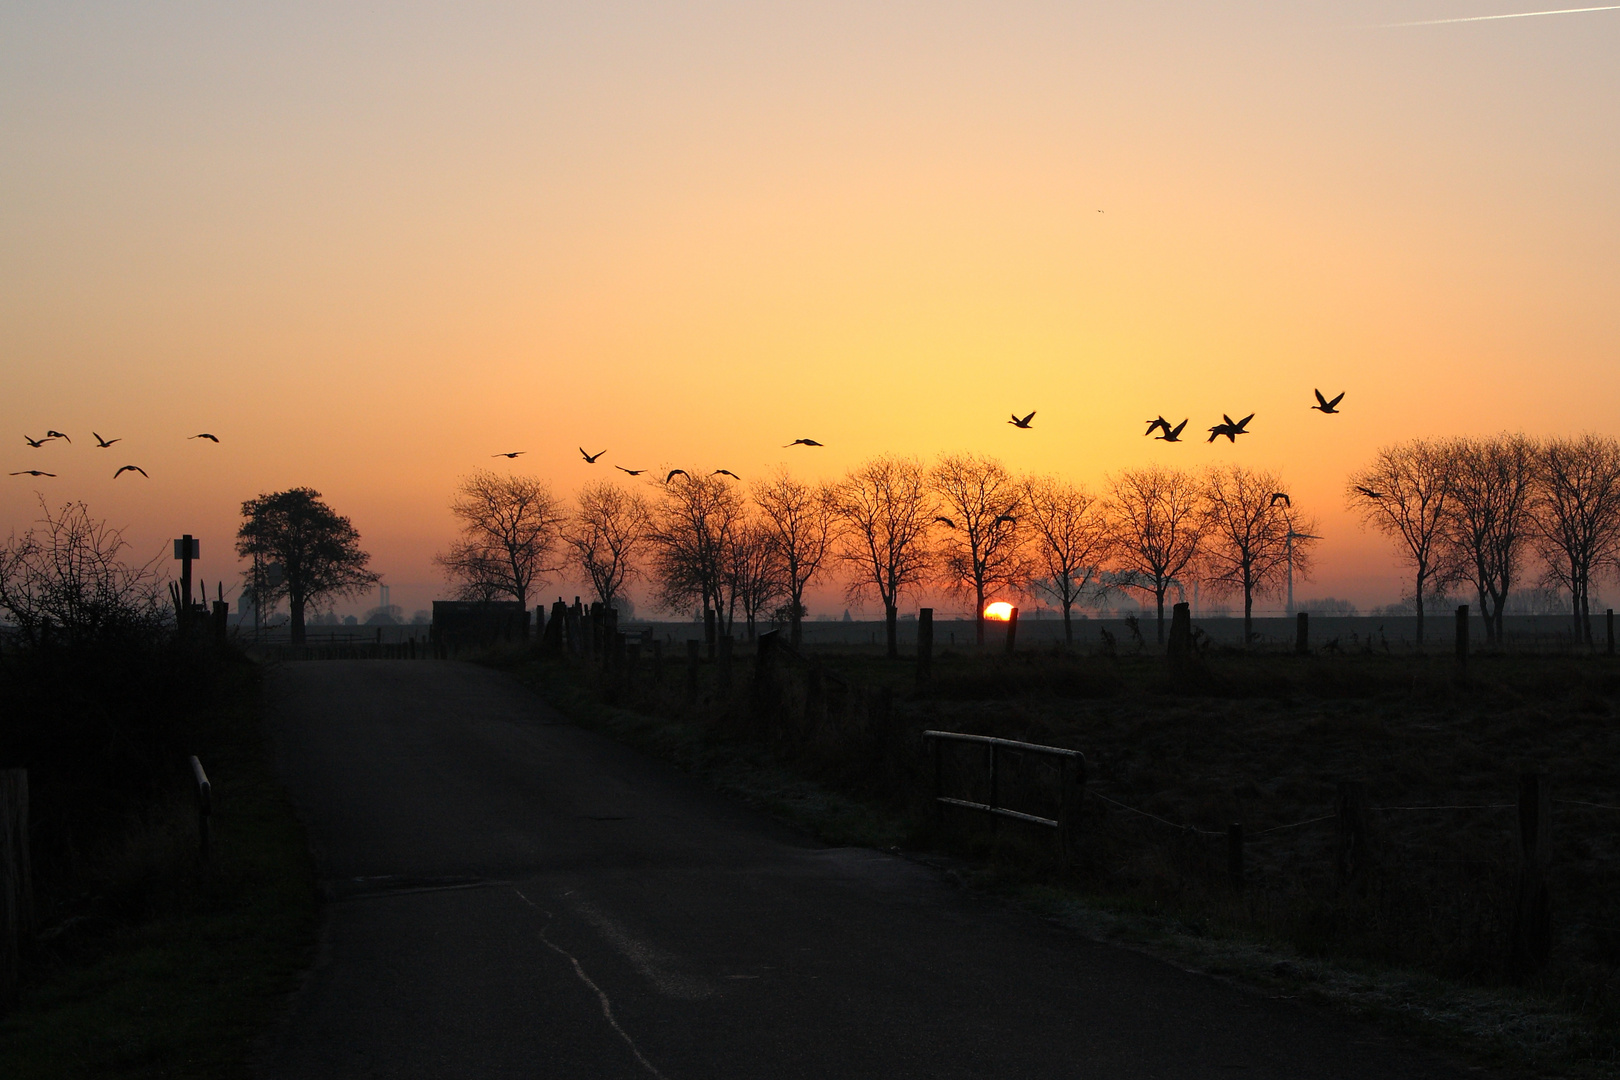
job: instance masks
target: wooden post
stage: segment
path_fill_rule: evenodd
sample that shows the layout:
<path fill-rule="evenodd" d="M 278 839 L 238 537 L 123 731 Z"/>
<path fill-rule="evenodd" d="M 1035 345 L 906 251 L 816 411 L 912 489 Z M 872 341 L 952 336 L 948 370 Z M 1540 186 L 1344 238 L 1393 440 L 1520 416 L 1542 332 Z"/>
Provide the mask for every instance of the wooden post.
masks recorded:
<path fill-rule="evenodd" d="M 687 644 L 687 666 L 686 697 L 689 705 L 696 703 L 698 696 L 698 671 L 702 642 L 696 639 L 688 639 Z"/>
<path fill-rule="evenodd" d="M 1456 653 L 1457 659 L 1460 664 L 1466 665 L 1469 651 L 1469 626 L 1468 621 L 1469 605 L 1460 605 L 1456 612 Z"/>
<path fill-rule="evenodd" d="M 1015 649 L 1016 637 L 1019 614 L 1019 608 L 1013 606 L 1010 611 L 1007 624 L 1005 644 L 1006 654 L 1012 655 Z"/>
<path fill-rule="evenodd" d="M 719 642 L 719 686 L 722 692 L 730 692 L 732 682 L 733 637 L 728 634 L 720 637 Z"/>
<path fill-rule="evenodd" d="M 1243 825 L 1239 823 L 1231 823 L 1228 827 L 1227 839 L 1228 871 L 1229 880 L 1233 890 L 1241 892 L 1244 886 L 1244 850 Z"/>
<path fill-rule="evenodd" d="M 917 660 L 916 677 L 919 684 L 926 684 L 931 679 L 931 664 L 933 645 L 933 608 L 921 608 L 919 611 L 917 633 Z"/>
<path fill-rule="evenodd" d="M 716 659 L 717 649 L 717 624 L 716 611 L 711 607 L 705 606 L 704 614 L 705 630 L 705 641 L 707 646 L 708 656 L 710 660 Z"/>
<path fill-rule="evenodd" d="M 1297 612 L 1296 621 L 1296 637 L 1295 650 L 1298 655 L 1307 655 L 1309 651 L 1309 616 L 1307 612 Z"/>
<path fill-rule="evenodd" d="M 0 770 L 0 1013 L 8 1010 L 17 1004 L 23 940 L 31 937 L 34 929 L 34 917 L 31 869 L 28 845 L 28 798 L 26 769 Z"/>
<path fill-rule="evenodd" d="M 1172 620 L 1167 645 L 1167 659 L 1170 670 L 1174 674 L 1184 673 L 1192 665 L 1192 642 L 1189 604 L 1184 602 L 1173 605 Z"/>
<path fill-rule="evenodd" d="M 199 843 L 200 856 L 205 862 L 211 857 L 211 786 L 197 756 L 191 756 L 189 762 L 193 776 L 198 815 Z"/>
<path fill-rule="evenodd" d="M 1077 859 L 1080 836 L 1080 819 L 1083 793 L 1086 781 L 1084 757 L 1065 757 L 1061 759 L 1060 800 L 1058 819 L 1060 869 L 1067 871 L 1073 868 Z"/>
<path fill-rule="evenodd" d="M 1547 961 L 1551 946 L 1550 897 L 1546 878 L 1551 856 L 1551 804 L 1548 777 L 1541 773 L 1523 773 L 1519 780 L 1518 813 L 1521 857 L 1517 885 L 1517 903 L 1512 927 L 1510 969 L 1515 978 L 1523 979 L 1541 968 Z"/>
<path fill-rule="evenodd" d="M 1362 884 L 1370 865 L 1367 810 L 1365 784 L 1360 781 L 1343 781 L 1338 784 L 1336 807 L 1335 877 L 1339 888 Z"/>

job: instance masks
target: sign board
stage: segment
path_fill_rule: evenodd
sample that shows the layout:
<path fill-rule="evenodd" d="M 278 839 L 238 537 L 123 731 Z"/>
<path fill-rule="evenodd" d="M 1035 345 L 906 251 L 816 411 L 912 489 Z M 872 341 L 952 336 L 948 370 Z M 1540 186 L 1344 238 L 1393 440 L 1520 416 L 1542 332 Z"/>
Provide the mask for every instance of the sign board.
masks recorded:
<path fill-rule="evenodd" d="M 200 539 L 188 537 L 174 540 L 174 560 L 182 560 L 187 558 L 194 559 L 200 559 Z M 185 550 L 188 539 L 190 548 L 189 553 Z"/>

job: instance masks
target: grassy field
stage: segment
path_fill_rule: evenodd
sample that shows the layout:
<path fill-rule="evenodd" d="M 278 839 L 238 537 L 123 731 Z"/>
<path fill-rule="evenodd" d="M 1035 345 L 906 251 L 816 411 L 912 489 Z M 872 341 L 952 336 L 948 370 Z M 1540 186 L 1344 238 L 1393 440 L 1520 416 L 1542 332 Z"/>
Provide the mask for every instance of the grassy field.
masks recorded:
<path fill-rule="evenodd" d="M 0 1020 L 0 1077 L 16 1078 L 246 1077 L 252 1040 L 281 1012 L 313 954 L 317 916 L 313 872 L 301 828 L 274 780 L 257 713 L 257 675 L 251 667 L 238 661 L 225 673 L 217 707 L 189 722 L 188 741 L 206 766 L 214 794 L 214 858 L 205 865 L 198 859 L 195 803 L 183 782 L 144 802 L 92 850 L 74 853 L 72 864 L 46 868 L 40 891 L 42 934 L 26 965 L 21 1007 Z"/>
<path fill-rule="evenodd" d="M 957 872 L 1075 924 L 1283 994 L 1321 1000 L 1437 1035 L 1473 1059 L 1547 1075 L 1620 1076 L 1620 729 L 1620 663 L 1601 656 L 1475 656 L 1463 674 L 1451 657 L 1373 653 L 1303 657 L 1210 650 L 1197 671 L 1173 679 L 1157 655 L 1079 655 L 1048 649 L 1009 656 L 945 651 L 927 685 L 918 685 L 912 665 L 853 644 L 778 663 L 771 679 L 755 684 L 751 654 L 740 647 L 728 691 L 717 663 L 702 662 L 696 698 L 688 697 L 684 659 L 667 661 L 657 686 L 644 659 L 630 686 L 568 659 L 531 662 L 526 674 L 564 707 L 834 841 L 891 846 L 961 861 Z M 1089 770 L 1078 865 L 1060 875 L 1049 831 L 952 814 L 941 824 L 932 812 L 933 767 L 919 736 L 925 727 L 990 735 L 1082 750 Z M 1517 784 L 1521 771 L 1546 772 L 1554 795 L 1552 879 L 1554 941 L 1550 962 L 1530 978 L 1514 978 L 1507 961 L 1517 859 Z M 1340 780 L 1363 781 L 1370 805 L 1370 868 L 1352 888 L 1334 877 L 1335 800 Z M 1055 791 L 1052 771 L 1010 755 L 999 784 L 1002 803 L 1050 815 Z M 963 747 L 946 756 L 946 787 L 968 799 L 986 794 L 983 750 Z M 1244 886 L 1235 889 L 1227 874 L 1227 826 L 1240 821 L 1246 833 Z"/>

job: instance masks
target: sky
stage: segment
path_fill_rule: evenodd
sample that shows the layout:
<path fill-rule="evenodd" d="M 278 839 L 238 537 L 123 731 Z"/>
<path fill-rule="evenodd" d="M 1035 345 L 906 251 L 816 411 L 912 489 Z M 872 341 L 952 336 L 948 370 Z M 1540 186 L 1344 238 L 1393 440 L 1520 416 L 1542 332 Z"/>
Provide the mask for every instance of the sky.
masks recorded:
<path fill-rule="evenodd" d="M 202 538 L 201 578 L 239 581 L 232 543 L 246 498 L 307 485 L 350 519 L 407 613 L 449 593 L 430 561 L 455 532 L 447 506 L 458 478 L 485 466 L 543 476 L 564 496 L 613 466 L 728 468 L 749 480 L 784 463 L 806 478 L 833 477 L 874 454 L 970 451 L 1100 488 L 1109 474 L 1155 461 L 1192 469 L 1229 461 L 1278 471 L 1323 535 L 1307 595 L 1391 603 L 1402 587 L 1390 546 L 1345 510 L 1344 480 L 1382 445 L 1419 435 L 1620 433 L 1620 10 L 1411 27 L 1388 24 L 1559 8 L 1517 0 L 1385 0 L 1375 3 L 704 3 L 210 4 L 11 1 L 0 15 L 0 472 L 44 468 L 57 478 L 0 477 L 0 536 L 71 500 L 123 530 L 142 560 L 185 531 Z M 1200 433 L 1224 413 L 1257 415 L 1237 445 L 1147 440 L 1143 421 L 1161 414 Z M 1337 417 L 1310 411 L 1315 388 L 1347 395 Z M 48 428 L 74 438 L 29 449 Z M 1028 432 L 1004 422 L 1036 409 Z"/>

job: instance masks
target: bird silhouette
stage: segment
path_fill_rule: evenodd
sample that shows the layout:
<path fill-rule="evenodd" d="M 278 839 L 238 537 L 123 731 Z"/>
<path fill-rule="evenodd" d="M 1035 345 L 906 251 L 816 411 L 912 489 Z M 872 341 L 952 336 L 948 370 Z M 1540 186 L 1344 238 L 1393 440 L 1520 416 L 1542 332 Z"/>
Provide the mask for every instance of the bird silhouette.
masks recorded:
<path fill-rule="evenodd" d="M 1162 428 L 1165 432 L 1169 432 L 1170 426 L 1162 415 L 1157 418 L 1147 422 L 1147 428 L 1143 435 L 1151 435 L 1155 429 Z"/>
<path fill-rule="evenodd" d="M 788 448 L 793 446 L 802 445 L 812 447 L 820 447 L 824 444 L 812 439 L 797 439 L 782 448 Z"/>
<path fill-rule="evenodd" d="M 1228 424 L 1232 425 L 1235 434 L 1242 434 L 1246 433 L 1246 425 L 1253 419 L 1255 414 L 1252 413 L 1238 421 L 1234 421 L 1223 413 L 1223 417 Z"/>
<path fill-rule="evenodd" d="M 71 438 L 64 433 L 53 430 L 47 430 L 47 438 L 57 438 L 71 443 Z"/>
<path fill-rule="evenodd" d="M 678 475 L 687 476 L 690 480 L 690 475 L 685 469 L 672 469 L 667 473 L 664 483 L 668 484 L 672 480 L 674 476 Z"/>
<path fill-rule="evenodd" d="M 107 448 L 119 441 L 122 441 L 121 437 L 109 440 L 103 439 L 98 433 L 92 432 L 93 436 L 97 439 L 98 448 Z"/>
<path fill-rule="evenodd" d="M 1174 443 L 1180 441 L 1179 435 L 1188 423 L 1188 419 L 1184 419 L 1180 424 L 1172 428 L 1166 423 L 1164 426 L 1164 432 L 1155 439 Z"/>
<path fill-rule="evenodd" d="M 1007 423 L 1021 429 L 1029 429 L 1034 415 L 1037 414 L 1033 411 L 1020 419 L 1015 413 Z"/>
<path fill-rule="evenodd" d="M 944 524 L 948 528 L 953 529 L 957 528 L 953 520 L 947 517 L 941 516 L 936 516 L 933 520 L 936 522 Z"/>
<path fill-rule="evenodd" d="M 1280 492 L 1273 492 L 1270 497 L 1270 501 L 1269 505 L 1274 506 L 1280 501 L 1286 506 L 1291 508 L 1291 499 L 1286 493 Z"/>
<path fill-rule="evenodd" d="M 33 448 L 39 448 L 54 437 L 48 435 L 41 439 L 37 440 L 24 434 L 25 441 Z"/>
<path fill-rule="evenodd" d="M 140 473 L 144 477 L 150 478 L 145 470 L 135 465 L 125 465 L 116 471 L 113 478 L 115 479 L 126 471 L 132 471 Z"/>
<path fill-rule="evenodd" d="M 734 479 L 739 480 L 741 479 L 734 473 L 725 469 L 717 469 L 710 475 L 725 475 Z"/>
<path fill-rule="evenodd" d="M 593 455 L 588 453 L 581 447 L 580 452 L 586 463 L 594 464 L 598 459 L 606 453 L 606 449 Z"/>
<path fill-rule="evenodd" d="M 201 439 L 205 439 L 214 443 L 220 443 L 218 437 L 210 433 L 201 433 L 188 437 L 188 440 Z"/>
<path fill-rule="evenodd" d="M 992 527 L 1003 523 L 1016 524 L 1017 520 L 1015 516 L 1008 514 L 1000 514 L 992 520 Z"/>
<path fill-rule="evenodd" d="M 493 454 L 492 457 L 499 458 L 503 457 L 509 459 L 513 459 L 527 452 L 518 451 L 516 452 L 506 452 Z"/>
<path fill-rule="evenodd" d="M 647 471 L 644 469 L 630 469 L 620 466 L 615 465 L 615 468 L 632 476 L 638 476 Z"/>
<path fill-rule="evenodd" d="M 1207 442 L 1212 443 L 1219 437 L 1223 435 L 1229 438 L 1229 441 L 1235 442 L 1235 430 L 1232 424 L 1228 423 L 1222 423 L 1213 426 L 1208 429 L 1210 434 Z"/>
<path fill-rule="evenodd" d="M 1331 400 L 1327 400 L 1319 389 L 1313 390 L 1318 403 L 1309 408 L 1320 411 L 1326 414 L 1334 414 L 1338 412 L 1337 406 L 1346 394 L 1342 392 Z"/>
<path fill-rule="evenodd" d="M 56 474 L 35 469 L 31 469 L 10 473 L 11 476 L 29 475 L 35 477 L 55 477 Z"/>
<path fill-rule="evenodd" d="M 1384 497 L 1384 493 L 1375 490 L 1367 486 L 1357 485 L 1356 490 L 1366 497 L 1372 499 L 1380 499 Z"/>

